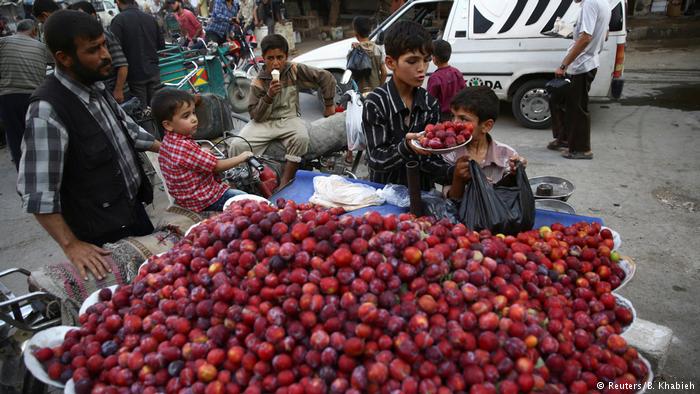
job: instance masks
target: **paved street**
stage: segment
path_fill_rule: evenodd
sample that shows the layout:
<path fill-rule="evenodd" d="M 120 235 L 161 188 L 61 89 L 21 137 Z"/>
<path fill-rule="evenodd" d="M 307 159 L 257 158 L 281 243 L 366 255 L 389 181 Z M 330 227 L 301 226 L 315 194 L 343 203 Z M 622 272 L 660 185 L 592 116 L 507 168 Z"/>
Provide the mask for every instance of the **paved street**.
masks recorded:
<path fill-rule="evenodd" d="M 697 327 L 700 271 L 696 243 L 700 238 L 700 144 L 696 141 L 700 134 L 700 74 L 697 63 L 700 53 L 700 45 L 687 42 L 665 43 L 662 50 L 658 43 L 649 42 L 627 51 L 624 98 L 618 102 L 592 103 L 592 143 L 595 159 L 591 161 L 569 161 L 544 147 L 551 138 L 550 130 L 528 130 L 517 125 L 506 104 L 493 132 L 494 137 L 512 146 L 529 159 L 528 176 L 555 175 L 572 180 L 577 190 L 569 201 L 580 214 L 602 217 L 607 225 L 618 231 L 623 239 L 622 252 L 637 260 L 638 268 L 635 279 L 621 292 L 633 302 L 639 317 L 671 327 L 675 335 L 670 356 L 662 375 L 666 381 L 693 381 L 698 388 L 700 380 L 700 331 Z M 0 151 L 0 222 L 5 230 L 0 238 L 0 268 L 19 266 L 32 269 L 64 258 L 60 250 L 32 218 L 21 212 L 15 188 L 15 173 L 6 148 Z M 311 118 L 320 116 L 317 99 L 306 94 L 302 101 L 304 116 Z M 24 283 L 9 283 L 17 291 L 24 289 Z"/>

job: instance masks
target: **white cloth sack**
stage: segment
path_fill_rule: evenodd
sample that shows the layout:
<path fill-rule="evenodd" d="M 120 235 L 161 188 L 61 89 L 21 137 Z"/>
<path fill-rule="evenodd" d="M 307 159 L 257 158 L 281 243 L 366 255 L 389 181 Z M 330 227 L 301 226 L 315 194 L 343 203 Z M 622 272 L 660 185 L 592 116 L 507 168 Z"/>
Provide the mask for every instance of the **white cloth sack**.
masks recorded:
<path fill-rule="evenodd" d="M 385 200 L 377 194 L 377 190 L 369 185 L 353 183 L 342 177 L 337 175 L 329 176 L 318 176 L 313 179 L 314 193 L 308 202 L 326 207 L 341 207 L 349 211 L 375 205 L 379 205 L 383 204 Z"/>
<path fill-rule="evenodd" d="M 345 121 L 348 144 L 348 149 L 352 151 L 361 151 L 366 149 L 366 139 L 363 131 L 362 120 L 363 105 L 360 94 L 352 90 L 345 93 L 350 97 L 350 99 L 347 104 Z"/>

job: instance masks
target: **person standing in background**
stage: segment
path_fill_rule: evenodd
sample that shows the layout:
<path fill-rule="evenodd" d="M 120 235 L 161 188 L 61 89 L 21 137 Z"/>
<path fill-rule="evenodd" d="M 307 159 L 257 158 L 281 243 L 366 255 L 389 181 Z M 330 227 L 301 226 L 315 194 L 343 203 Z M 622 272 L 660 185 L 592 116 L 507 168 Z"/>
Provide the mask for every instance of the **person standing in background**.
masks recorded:
<path fill-rule="evenodd" d="M 111 21 L 111 29 L 121 44 L 129 66 L 128 76 L 127 80 L 132 94 L 140 100 L 142 108 L 148 107 L 155 91 L 160 85 L 160 72 L 157 51 L 165 47 L 164 38 L 155 18 L 138 9 L 134 0 L 118 0 L 118 6 L 121 12 Z"/>
<path fill-rule="evenodd" d="M 199 16 L 204 18 L 208 18 L 209 16 L 209 4 L 208 0 L 199 0 L 198 4 Z"/>
<path fill-rule="evenodd" d="M 240 0 L 240 8 L 238 16 L 241 24 L 244 31 L 254 27 L 254 20 L 255 0 Z"/>
<path fill-rule="evenodd" d="M 176 18 L 185 37 L 193 44 L 198 38 L 202 38 L 204 36 L 201 24 L 195 15 L 190 10 L 183 8 L 181 0 L 168 0 L 168 3 Z"/>
<path fill-rule="evenodd" d="M 53 62 L 53 58 L 45 45 L 36 39 L 37 35 L 36 23 L 32 20 L 27 19 L 20 22 L 17 27 L 17 35 L 0 38 L 0 116 L 3 120 L 6 134 L 6 138 L 15 167 L 18 168 L 21 155 L 21 144 L 25 128 L 25 118 L 31 93 L 43 82 L 46 74 L 46 65 Z"/>
<path fill-rule="evenodd" d="M 429 93 L 439 101 L 441 113 L 440 120 L 445 121 L 452 119 L 452 113 L 450 109 L 450 104 L 454 95 L 467 86 L 461 71 L 454 67 L 449 65 L 449 61 L 451 56 L 451 46 L 447 41 L 441 40 L 435 40 L 433 44 L 433 62 L 438 69 L 429 77 L 427 89 Z"/>
<path fill-rule="evenodd" d="M 611 15 L 610 7 L 607 0 L 574 0 L 578 3 L 582 3 L 581 12 L 575 25 L 573 36 L 574 40 L 560 66 L 554 71 L 557 77 L 568 76 L 572 83 L 562 101 L 551 107 L 552 117 L 552 128 L 554 140 L 546 146 L 551 150 L 563 150 L 562 157 L 569 159 L 593 159 L 590 142 L 590 114 L 588 110 L 588 94 L 600 63 L 599 54 L 602 50 L 606 38 Z"/>
<path fill-rule="evenodd" d="M 124 102 L 125 96 L 128 92 L 128 88 L 126 84 L 126 80 L 128 75 L 128 64 L 119 41 L 109 29 L 105 29 L 104 32 L 108 50 L 112 59 L 112 70 L 108 79 L 104 81 L 108 90 L 112 92 L 115 99 L 118 103 Z M 69 9 L 74 10 L 82 11 L 97 19 L 98 17 L 92 4 L 87 1 L 80 1 L 69 6 Z"/>
<path fill-rule="evenodd" d="M 44 23 L 49 16 L 54 12 L 59 10 L 61 8 L 52 0 L 34 0 L 34 3 L 32 7 L 32 14 L 39 22 Z"/>
<path fill-rule="evenodd" d="M 206 41 L 213 41 L 221 44 L 226 41 L 229 32 L 233 23 L 238 23 L 237 15 L 238 13 L 238 4 L 237 0 L 214 0 L 214 4 L 210 22 L 206 29 Z"/>

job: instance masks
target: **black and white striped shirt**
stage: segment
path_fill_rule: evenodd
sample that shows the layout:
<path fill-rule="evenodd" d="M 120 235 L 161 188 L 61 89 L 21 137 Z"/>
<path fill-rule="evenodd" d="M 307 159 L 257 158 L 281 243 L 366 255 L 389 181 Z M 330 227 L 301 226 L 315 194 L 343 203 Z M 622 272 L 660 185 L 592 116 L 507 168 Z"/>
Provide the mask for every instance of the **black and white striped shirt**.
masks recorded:
<path fill-rule="evenodd" d="M 406 107 L 392 79 L 369 93 L 364 103 L 363 116 L 363 127 L 367 140 L 367 149 L 370 181 L 380 183 L 407 184 L 406 169 L 405 165 L 410 161 L 419 161 L 421 173 L 421 189 L 430 190 L 436 183 L 449 184 L 452 178 L 453 168 L 438 155 L 422 156 L 415 153 L 406 145 L 405 134 L 422 132 L 427 124 L 436 124 L 439 120 L 440 111 L 438 101 L 427 93 L 425 89 L 419 87 L 415 90 L 412 110 Z"/>

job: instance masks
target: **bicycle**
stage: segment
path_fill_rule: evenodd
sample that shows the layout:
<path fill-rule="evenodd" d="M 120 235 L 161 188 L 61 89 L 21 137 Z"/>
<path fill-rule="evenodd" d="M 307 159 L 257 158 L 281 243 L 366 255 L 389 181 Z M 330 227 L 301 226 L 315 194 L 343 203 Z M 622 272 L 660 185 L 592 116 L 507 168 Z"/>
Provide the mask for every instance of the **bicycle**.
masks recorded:
<path fill-rule="evenodd" d="M 251 77 L 235 63 L 226 57 L 229 50 L 227 45 L 219 46 L 215 43 L 206 43 L 203 39 L 197 38 L 202 49 L 185 49 L 180 45 L 175 45 L 159 52 L 160 58 L 159 64 L 162 83 L 166 86 L 190 91 L 194 93 L 212 93 L 228 99 L 234 112 L 239 113 L 246 112 L 251 81 Z"/>

